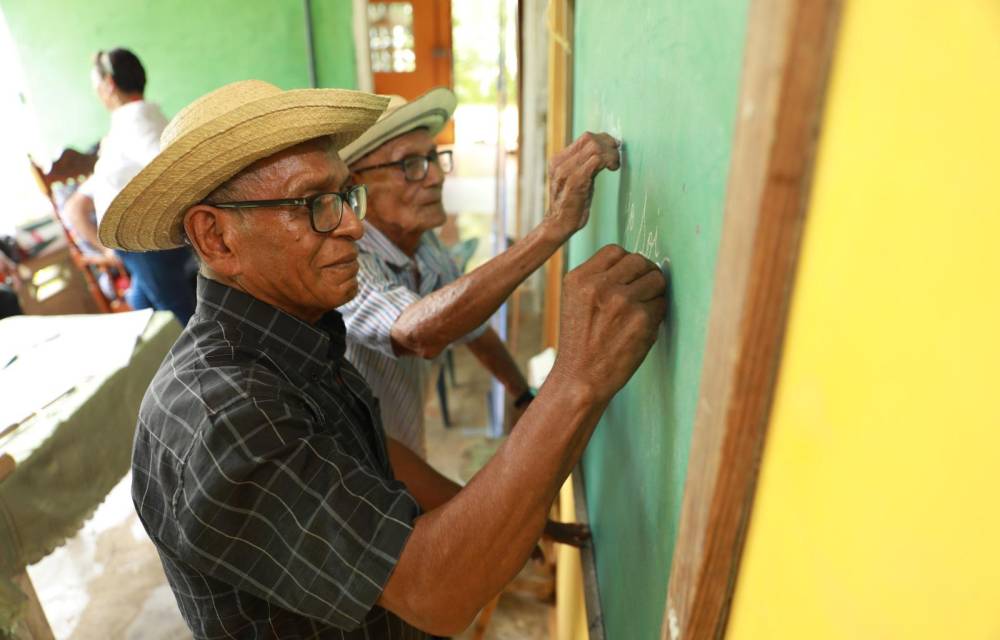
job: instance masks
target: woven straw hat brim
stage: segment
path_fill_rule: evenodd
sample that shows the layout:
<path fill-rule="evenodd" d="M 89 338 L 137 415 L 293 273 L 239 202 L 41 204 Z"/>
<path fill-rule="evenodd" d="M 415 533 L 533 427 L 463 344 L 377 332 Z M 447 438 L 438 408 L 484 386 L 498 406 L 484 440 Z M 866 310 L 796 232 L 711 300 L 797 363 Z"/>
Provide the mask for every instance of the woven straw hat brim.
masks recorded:
<path fill-rule="evenodd" d="M 356 91 L 311 89 L 286 91 L 242 104 L 184 132 L 162 149 L 159 155 L 127 184 L 111 204 L 100 225 L 100 240 L 107 246 L 134 252 L 175 248 L 184 244 L 183 217 L 186 210 L 252 163 L 301 142 L 322 136 L 330 136 L 336 149 L 353 141 L 375 122 L 388 103 L 388 98 Z"/>
<path fill-rule="evenodd" d="M 432 137 L 440 132 L 451 117 L 457 105 L 457 99 L 454 93 L 446 88 L 435 88 L 416 99 L 386 113 L 377 123 L 352 142 L 341 149 L 340 156 L 350 166 L 385 143 L 399 136 L 419 128 L 426 128 Z"/>

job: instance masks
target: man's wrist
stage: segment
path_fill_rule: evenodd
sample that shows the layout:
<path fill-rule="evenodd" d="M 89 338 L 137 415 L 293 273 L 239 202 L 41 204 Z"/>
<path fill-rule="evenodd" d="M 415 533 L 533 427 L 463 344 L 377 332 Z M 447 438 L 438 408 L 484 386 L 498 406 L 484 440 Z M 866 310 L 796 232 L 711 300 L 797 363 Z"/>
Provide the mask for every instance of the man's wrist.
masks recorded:
<path fill-rule="evenodd" d="M 608 403 L 618 390 L 608 388 L 604 380 L 599 378 L 595 380 L 591 376 L 581 375 L 575 366 L 566 366 L 558 356 L 546 380 L 546 387 L 551 383 L 565 392 L 575 401 L 584 400 L 584 404 L 602 405 Z"/>
<path fill-rule="evenodd" d="M 547 244 L 553 245 L 553 251 L 567 241 L 573 232 L 565 228 L 565 225 L 555 221 L 548 213 L 538 227 L 540 234 L 540 239 Z"/>

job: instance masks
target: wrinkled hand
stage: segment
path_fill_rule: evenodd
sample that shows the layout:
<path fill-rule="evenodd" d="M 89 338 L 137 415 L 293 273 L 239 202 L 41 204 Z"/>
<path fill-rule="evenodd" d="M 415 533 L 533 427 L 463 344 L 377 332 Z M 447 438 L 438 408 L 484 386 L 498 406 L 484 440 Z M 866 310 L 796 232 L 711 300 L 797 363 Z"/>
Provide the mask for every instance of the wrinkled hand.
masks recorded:
<path fill-rule="evenodd" d="M 599 399 L 608 400 L 623 386 L 639 366 L 654 342 L 667 309 L 665 277 L 658 266 L 639 254 L 627 252 L 618 245 L 607 245 L 564 278 L 561 308 L 559 353 L 552 371 L 565 380 L 582 382 Z"/>
<path fill-rule="evenodd" d="M 106 270 L 113 270 L 124 271 L 125 267 L 120 257 L 111 249 L 105 248 L 98 254 L 89 254 L 84 256 L 84 260 L 87 264 L 96 266 Z"/>
<path fill-rule="evenodd" d="M 106 247 L 102 253 L 102 256 L 105 262 L 105 266 L 121 271 L 125 270 L 124 264 L 118 254 L 112 249 Z"/>
<path fill-rule="evenodd" d="M 549 207 L 544 222 L 553 226 L 564 240 L 587 224 L 593 192 L 595 176 L 603 169 L 618 170 L 620 166 L 620 155 L 617 140 L 608 134 L 586 132 L 551 159 L 548 172 L 550 185 Z"/>

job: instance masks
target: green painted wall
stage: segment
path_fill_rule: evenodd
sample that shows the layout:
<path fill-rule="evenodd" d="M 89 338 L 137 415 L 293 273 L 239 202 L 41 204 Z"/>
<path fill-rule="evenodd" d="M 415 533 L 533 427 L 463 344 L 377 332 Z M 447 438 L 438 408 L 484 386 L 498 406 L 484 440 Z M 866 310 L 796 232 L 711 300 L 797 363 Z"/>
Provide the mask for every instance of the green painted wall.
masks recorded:
<path fill-rule="evenodd" d="M 576 3 L 573 106 L 575 136 L 587 130 L 609 132 L 625 140 L 626 164 L 622 172 L 601 174 L 596 185 L 590 223 L 570 241 L 570 263 L 576 266 L 604 244 L 617 243 L 657 261 L 669 257 L 672 263 L 669 321 L 638 373 L 612 402 L 584 457 L 584 479 L 594 534 L 600 593 L 608 640 L 627 640 L 659 637 L 671 561 L 677 530 L 698 393 L 721 226 L 732 136 L 740 83 L 747 0 L 624 0 L 619 3 Z"/>
<path fill-rule="evenodd" d="M 38 116 L 44 146 L 54 153 L 66 146 L 89 147 L 105 135 L 109 117 L 92 92 L 89 74 L 91 57 L 95 50 L 124 46 L 136 51 L 148 72 L 147 99 L 159 103 L 169 118 L 195 98 L 226 83 L 247 78 L 263 79 L 286 89 L 309 86 L 304 2 L 295 0 L 0 0 L 25 76 L 27 101 Z M 317 80 L 320 87 L 356 88 L 351 0 L 313 0 L 314 39 L 317 61 Z"/>

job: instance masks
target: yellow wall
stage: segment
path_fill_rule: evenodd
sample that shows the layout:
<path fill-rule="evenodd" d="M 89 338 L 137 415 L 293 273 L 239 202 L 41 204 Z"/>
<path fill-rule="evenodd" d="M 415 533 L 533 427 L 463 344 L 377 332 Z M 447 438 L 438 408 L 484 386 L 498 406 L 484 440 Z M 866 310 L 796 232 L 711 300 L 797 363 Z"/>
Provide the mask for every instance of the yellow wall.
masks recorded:
<path fill-rule="evenodd" d="M 556 618 L 554 640 L 589 640 L 583 589 L 581 558 L 580 551 L 568 545 L 556 544 Z M 575 504 L 572 483 L 573 479 L 571 475 L 561 488 L 559 500 L 559 520 L 564 521 L 575 521 Z"/>
<path fill-rule="evenodd" d="M 1000 82 L 1000 2 L 993 0 L 849 0 L 845 7 L 828 96 L 812 198 L 760 481 L 728 632 L 729 639 L 1000 639 Z"/>

